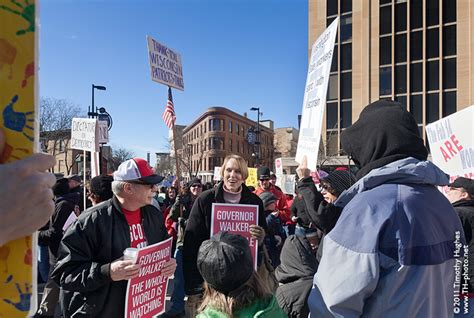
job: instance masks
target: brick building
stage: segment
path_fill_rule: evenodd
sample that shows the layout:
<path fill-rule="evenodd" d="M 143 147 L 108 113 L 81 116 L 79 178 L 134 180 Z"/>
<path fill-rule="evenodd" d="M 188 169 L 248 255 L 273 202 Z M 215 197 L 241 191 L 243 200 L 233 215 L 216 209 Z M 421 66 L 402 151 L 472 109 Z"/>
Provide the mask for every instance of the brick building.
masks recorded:
<path fill-rule="evenodd" d="M 247 137 L 249 130 L 257 131 L 257 123 L 224 107 L 211 107 L 183 130 L 183 141 L 182 156 L 185 166 L 181 168 L 185 177 L 187 171 L 194 175 L 198 174 L 205 182 L 212 181 L 214 167 L 221 166 L 225 157 L 230 154 L 238 154 L 247 160 L 249 167 L 257 166 L 258 145 L 249 143 Z M 273 166 L 273 130 L 260 124 L 260 163 L 263 165 Z"/>

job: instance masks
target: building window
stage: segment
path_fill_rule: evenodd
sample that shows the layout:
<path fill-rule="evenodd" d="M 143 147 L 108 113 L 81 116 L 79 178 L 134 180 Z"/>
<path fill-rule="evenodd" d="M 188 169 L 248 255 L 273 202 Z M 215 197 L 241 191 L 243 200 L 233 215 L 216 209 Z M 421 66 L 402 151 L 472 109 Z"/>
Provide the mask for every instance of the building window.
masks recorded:
<path fill-rule="evenodd" d="M 406 93 L 407 91 L 407 82 L 406 65 L 397 65 L 395 68 L 395 92 L 398 93 Z"/>
<path fill-rule="evenodd" d="M 239 137 L 240 134 L 239 125 L 240 124 L 236 123 L 236 132 Z"/>
<path fill-rule="evenodd" d="M 379 61 L 380 65 L 384 65 L 391 64 L 391 37 L 389 36 L 387 37 L 382 37 L 380 38 L 379 47 L 379 51 L 380 59 Z"/>
<path fill-rule="evenodd" d="M 432 58 L 439 57 L 439 29 L 437 28 L 433 28 L 435 29 L 431 29 L 427 30 L 427 34 L 426 43 L 427 44 L 426 49 L 426 54 L 427 58 Z"/>
<path fill-rule="evenodd" d="M 422 26 L 422 0 L 410 0 L 410 28 L 413 29 L 421 28 Z"/>
<path fill-rule="evenodd" d="M 337 129 L 338 127 L 338 121 L 337 104 L 339 103 L 335 102 L 337 103 L 327 103 L 326 120 L 326 126 L 328 130 L 331 129 Z"/>
<path fill-rule="evenodd" d="M 438 120 L 439 118 L 439 93 L 430 93 L 432 94 L 427 94 L 426 103 L 426 123 L 428 124 Z"/>
<path fill-rule="evenodd" d="M 427 84 L 427 90 L 429 91 L 434 90 L 438 90 L 439 88 L 439 62 L 440 61 L 436 60 L 434 61 L 430 61 L 426 63 L 427 67 L 426 74 Z"/>
<path fill-rule="evenodd" d="M 341 99 L 346 99 L 351 98 L 352 94 L 352 75 L 349 71 L 349 73 L 342 73 L 341 76 Z"/>
<path fill-rule="evenodd" d="M 422 90 L 422 64 L 421 62 L 419 63 L 415 63 L 411 64 L 410 75 L 410 90 L 413 92 L 421 92 Z"/>
<path fill-rule="evenodd" d="M 232 153 L 233 150 L 232 139 L 229 139 L 229 149 Z"/>
<path fill-rule="evenodd" d="M 426 11 L 427 9 L 426 16 L 426 23 L 429 28 L 429 26 L 438 25 L 439 23 L 439 0 L 425 0 L 426 2 Z"/>
<path fill-rule="evenodd" d="M 395 36 L 395 62 L 397 63 L 402 62 L 406 62 L 407 60 L 407 36 L 405 32 L 404 34 L 400 34 Z"/>
<path fill-rule="evenodd" d="M 444 92 L 443 95 L 443 117 L 450 115 L 456 112 L 456 91 L 451 91 L 449 92 Z"/>
<path fill-rule="evenodd" d="M 346 44 L 343 44 L 341 47 L 341 71 L 348 70 L 352 69 L 352 44 L 350 43 Z"/>
<path fill-rule="evenodd" d="M 411 32 L 410 41 L 410 58 L 412 61 L 421 60 L 422 58 L 422 31 L 419 31 L 415 32 Z"/>
<path fill-rule="evenodd" d="M 443 23 L 447 23 L 456 22 L 456 0 L 442 0 L 443 4 L 442 10 L 443 12 Z"/>
<path fill-rule="evenodd" d="M 456 25 L 449 25 L 451 26 L 447 26 L 443 27 L 443 55 L 445 56 L 456 55 Z"/>
<path fill-rule="evenodd" d="M 384 6 L 380 8 L 380 20 L 379 29 L 380 35 L 388 34 L 392 33 L 391 29 L 392 25 L 391 18 L 391 5 L 387 5 L 389 6 Z"/>
<path fill-rule="evenodd" d="M 341 128 L 345 128 L 349 127 L 352 123 L 352 102 L 350 101 L 346 101 L 348 102 L 342 102 L 341 105 L 341 111 L 340 109 L 341 117 Z"/>
<path fill-rule="evenodd" d="M 451 58 L 449 59 L 444 59 L 443 62 L 443 89 L 449 89 L 456 88 L 456 58 Z"/>
<path fill-rule="evenodd" d="M 229 120 L 229 133 L 232 133 L 232 122 L 233 121 Z"/>
<path fill-rule="evenodd" d="M 391 67 L 382 67 L 381 69 L 380 67 L 379 84 L 380 88 L 379 91 L 380 96 L 389 95 L 391 95 Z"/>
<path fill-rule="evenodd" d="M 395 7 L 395 31 L 398 32 L 402 31 L 406 31 L 407 27 L 407 5 L 406 0 L 404 1 L 397 1 L 397 3 Z"/>
<path fill-rule="evenodd" d="M 423 122 L 423 114 L 422 95 L 420 94 L 418 95 L 412 95 L 410 98 L 410 111 L 413 116 L 418 124 L 422 124 Z"/>

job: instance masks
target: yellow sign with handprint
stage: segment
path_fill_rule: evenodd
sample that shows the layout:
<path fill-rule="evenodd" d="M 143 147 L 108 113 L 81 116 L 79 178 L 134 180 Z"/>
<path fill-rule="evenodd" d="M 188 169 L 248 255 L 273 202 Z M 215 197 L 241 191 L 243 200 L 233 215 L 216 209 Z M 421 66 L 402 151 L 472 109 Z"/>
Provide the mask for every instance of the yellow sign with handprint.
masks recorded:
<path fill-rule="evenodd" d="M 36 5 L 35 0 L 0 0 L 0 128 L 4 132 L 6 141 L 3 153 L 0 153 L 0 164 L 10 162 L 21 159 L 32 154 L 34 150 L 34 141 L 38 139 L 36 103 L 37 87 L 37 53 L 37 37 L 35 21 L 36 15 Z M 28 236 L 8 243 L 0 247 L 0 318 L 7 318 L 23 317 L 34 314 L 36 307 L 36 236 Z"/>

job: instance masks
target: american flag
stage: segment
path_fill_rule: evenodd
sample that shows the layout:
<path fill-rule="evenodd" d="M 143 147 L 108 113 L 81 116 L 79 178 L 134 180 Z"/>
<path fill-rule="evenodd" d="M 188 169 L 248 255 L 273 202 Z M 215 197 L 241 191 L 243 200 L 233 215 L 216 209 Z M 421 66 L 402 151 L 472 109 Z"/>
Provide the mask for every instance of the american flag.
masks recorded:
<path fill-rule="evenodd" d="M 172 97 L 171 88 L 170 86 L 168 89 L 168 99 L 167 104 L 165 108 L 165 110 L 162 115 L 162 117 L 165 123 L 168 127 L 170 129 L 172 129 L 172 127 L 176 119 Z"/>

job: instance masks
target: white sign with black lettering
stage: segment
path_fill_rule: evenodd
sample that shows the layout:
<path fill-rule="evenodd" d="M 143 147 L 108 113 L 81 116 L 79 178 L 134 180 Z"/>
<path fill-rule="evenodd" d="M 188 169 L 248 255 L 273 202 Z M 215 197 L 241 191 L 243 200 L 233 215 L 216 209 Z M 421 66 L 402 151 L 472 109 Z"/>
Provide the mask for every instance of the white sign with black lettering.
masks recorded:
<path fill-rule="evenodd" d="M 169 48 L 163 45 L 149 36 L 147 37 L 149 60 L 152 80 L 175 88 L 184 91 L 184 82 L 183 77 L 181 55 Z"/>
<path fill-rule="evenodd" d="M 96 119 L 86 118 L 73 118 L 71 128 L 71 148 L 74 149 L 88 151 L 92 152 L 95 151 L 99 151 L 98 125 Z"/>
<path fill-rule="evenodd" d="M 295 160 L 300 163 L 305 155 L 307 156 L 308 166 L 312 171 L 316 171 L 319 146 L 321 135 L 323 116 L 326 103 L 326 96 L 333 53 L 335 40 L 339 18 L 336 18 L 326 30 L 321 35 L 312 46 L 312 51 L 308 71 L 304 97 L 300 130 L 296 156 Z"/>

